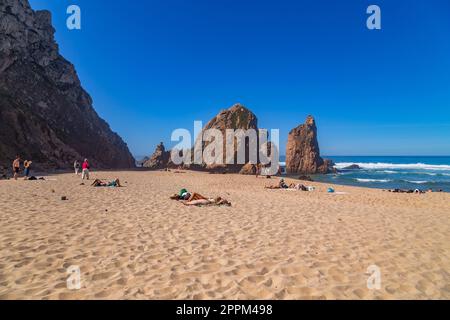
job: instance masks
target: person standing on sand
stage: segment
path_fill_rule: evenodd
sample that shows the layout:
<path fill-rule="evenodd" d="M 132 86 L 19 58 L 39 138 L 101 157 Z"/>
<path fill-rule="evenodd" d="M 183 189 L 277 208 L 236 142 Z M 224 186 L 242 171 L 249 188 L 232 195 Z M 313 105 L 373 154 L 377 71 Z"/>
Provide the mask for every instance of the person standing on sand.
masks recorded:
<path fill-rule="evenodd" d="M 75 159 L 74 166 L 75 173 L 78 177 L 80 166 L 80 164 L 77 159 L 76 161 Z"/>
<path fill-rule="evenodd" d="M 82 165 L 82 180 L 85 180 L 85 177 L 88 181 L 89 179 L 89 171 L 90 167 L 87 159 L 85 159 Z"/>
<path fill-rule="evenodd" d="M 12 165 L 13 167 L 14 179 L 17 180 L 20 170 L 20 160 L 21 160 L 19 155 L 17 155 L 15 160 L 13 161 L 13 165 Z"/>
<path fill-rule="evenodd" d="M 30 172 L 30 167 L 32 163 L 32 161 L 25 160 L 24 163 L 24 172 L 25 180 L 27 180 L 29 176 Z"/>
<path fill-rule="evenodd" d="M 257 164 L 256 167 L 255 174 L 257 179 L 261 174 L 262 170 L 262 166 L 261 164 Z"/>

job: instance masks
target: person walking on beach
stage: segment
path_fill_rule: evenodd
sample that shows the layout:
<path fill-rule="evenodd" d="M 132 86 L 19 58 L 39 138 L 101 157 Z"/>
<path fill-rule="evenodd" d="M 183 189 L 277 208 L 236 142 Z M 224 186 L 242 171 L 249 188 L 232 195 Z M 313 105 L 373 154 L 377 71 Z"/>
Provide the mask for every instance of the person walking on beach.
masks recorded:
<path fill-rule="evenodd" d="M 86 180 L 85 179 L 89 180 L 89 170 L 90 168 L 89 163 L 87 159 L 85 159 L 82 165 L 82 180 Z"/>
<path fill-rule="evenodd" d="M 17 180 L 20 170 L 20 160 L 21 160 L 19 155 L 17 155 L 15 160 L 13 161 L 13 165 L 12 165 L 13 167 L 14 179 Z"/>
<path fill-rule="evenodd" d="M 79 164 L 78 160 L 75 160 L 74 164 L 74 168 L 76 176 L 78 176 L 80 167 L 80 162 Z"/>
<path fill-rule="evenodd" d="M 24 172 L 25 180 L 27 180 L 29 176 L 30 172 L 30 167 L 32 163 L 32 161 L 25 160 L 24 163 Z"/>

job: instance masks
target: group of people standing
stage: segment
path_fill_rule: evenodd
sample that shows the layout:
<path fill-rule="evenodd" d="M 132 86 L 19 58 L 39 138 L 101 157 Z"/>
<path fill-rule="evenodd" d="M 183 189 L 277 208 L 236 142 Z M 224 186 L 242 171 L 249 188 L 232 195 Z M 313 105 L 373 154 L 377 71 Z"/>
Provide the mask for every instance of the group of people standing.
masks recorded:
<path fill-rule="evenodd" d="M 18 179 L 21 171 L 21 168 L 22 162 L 21 158 L 18 154 L 12 164 L 13 173 L 13 177 L 16 181 Z M 83 163 L 81 164 L 81 168 L 82 180 L 89 180 L 89 174 L 90 166 L 88 160 L 89 159 L 84 159 Z M 25 180 L 29 179 L 30 173 L 30 168 L 32 164 L 32 161 L 26 160 L 24 162 L 23 160 L 24 176 Z M 76 161 L 75 159 L 74 166 L 75 173 L 78 177 L 80 170 L 80 164 L 77 159 Z"/>
<path fill-rule="evenodd" d="M 13 177 L 16 181 L 18 179 L 20 174 L 21 168 L 21 158 L 18 154 L 13 162 Z M 30 169 L 32 162 L 33 161 L 26 160 L 23 162 L 24 172 L 24 178 L 27 179 L 29 178 L 30 173 Z"/>
<path fill-rule="evenodd" d="M 82 180 L 89 180 L 89 174 L 90 166 L 88 160 L 89 159 L 84 159 L 84 161 L 81 166 L 82 171 L 81 172 L 82 176 Z M 79 175 L 80 168 L 80 164 L 77 159 L 76 161 L 75 159 L 74 166 L 75 175 Z"/>

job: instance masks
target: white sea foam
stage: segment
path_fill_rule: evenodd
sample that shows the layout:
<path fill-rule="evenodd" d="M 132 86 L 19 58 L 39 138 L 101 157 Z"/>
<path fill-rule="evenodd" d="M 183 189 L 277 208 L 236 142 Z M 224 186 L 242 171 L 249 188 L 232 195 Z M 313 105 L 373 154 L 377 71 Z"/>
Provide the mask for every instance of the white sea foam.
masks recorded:
<path fill-rule="evenodd" d="M 415 184 L 425 184 L 430 182 L 428 181 L 413 181 L 405 180 L 405 182 L 407 182 Z"/>
<path fill-rule="evenodd" d="M 381 163 L 361 163 L 344 162 L 335 164 L 335 168 L 339 169 L 343 169 L 352 165 L 357 165 L 363 169 L 377 169 L 381 170 L 386 169 L 386 170 L 391 169 L 408 169 L 431 170 L 446 170 L 450 171 L 450 165 L 436 165 L 420 163 L 408 164 Z"/>
<path fill-rule="evenodd" d="M 395 171 L 387 170 L 383 170 L 381 171 L 376 171 L 377 173 L 396 174 L 407 174 L 418 175 L 437 176 L 438 174 L 441 175 L 449 175 L 450 177 L 450 174 L 442 173 L 438 173 L 426 171 L 418 172 L 413 172 Z"/>
<path fill-rule="evenodd" d="M 422 174 L 423 175 L 436 176 L 437 174 L 438 173 L 424 172 L 413 172 L 413 174 L 420 175 Z"/>
<path fill-rule="evenodd" d="M 392 181 L 393 180 L 383 179 L 365 179 L 357 178 L 359 179 L 355 179 L 359 182 L 369 183 L 370 182 L 377 182 L 384 183 Z"/>

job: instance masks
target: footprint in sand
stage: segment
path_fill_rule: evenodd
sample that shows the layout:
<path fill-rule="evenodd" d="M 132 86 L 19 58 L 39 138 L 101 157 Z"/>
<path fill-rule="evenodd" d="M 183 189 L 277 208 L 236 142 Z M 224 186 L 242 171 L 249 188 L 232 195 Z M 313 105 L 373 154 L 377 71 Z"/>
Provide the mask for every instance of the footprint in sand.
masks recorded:
<path fill-rule="evenodd" d="M 92 281 L 96 281 L 105 280 L 112 277 L 118 273 L 112 272 L 106 272 L 102 273 L 96 274 L 92 276 Z"/>

